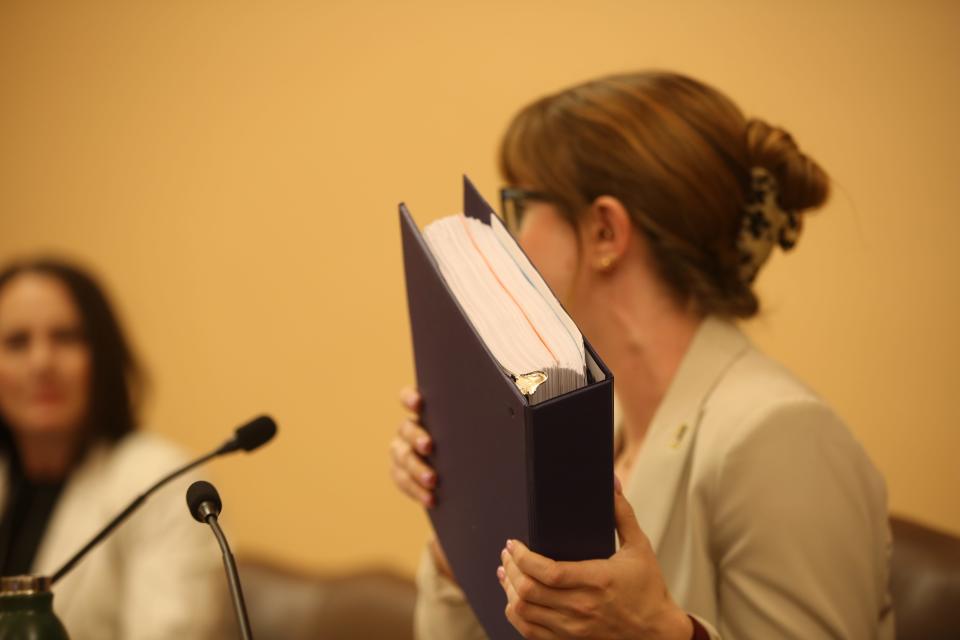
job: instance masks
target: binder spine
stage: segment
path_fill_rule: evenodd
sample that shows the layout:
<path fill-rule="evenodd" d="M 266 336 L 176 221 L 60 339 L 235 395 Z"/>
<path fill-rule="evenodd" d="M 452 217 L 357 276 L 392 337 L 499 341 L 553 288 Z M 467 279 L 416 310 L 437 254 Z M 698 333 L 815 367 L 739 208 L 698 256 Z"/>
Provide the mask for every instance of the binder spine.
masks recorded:
<path fill-rule="evenodd" d="M 613 443 L 612 380 L 608 379 L 547 402 L 528 408 L 527 437 L 528 486 L 530 506 L 530 544 L 532 549 L 552 559 L 574 561 L 609 557 L 615 550 L 613 503 Z"/>

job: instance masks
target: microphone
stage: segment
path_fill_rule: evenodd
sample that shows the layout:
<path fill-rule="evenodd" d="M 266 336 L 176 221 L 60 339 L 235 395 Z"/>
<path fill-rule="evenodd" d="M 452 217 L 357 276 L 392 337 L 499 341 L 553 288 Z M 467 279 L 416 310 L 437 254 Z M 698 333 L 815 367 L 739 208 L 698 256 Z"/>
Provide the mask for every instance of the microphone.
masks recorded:
<path fill-rule="evenodd" d="M 235 436 L 223 444 L 217 451 L 217 455 L 221 455 L 241 449 L 247 452 L 251 452 L 272 439 L 276 433 L 277 429 L 275 422 L 269 416 L 263 415 L 248 422 L 235 430 Z"/>
<path fill-rule="evenodd" d="M 218 518 L 222 508 L 222 502 L 216 489 L 211 483 L 204 481 L 195 481 L 188 489 L 186 495 L 187 504 L 191 514 L 196 521 L 200 523 L 205 523 L 208 517 Z"/>
<path fill-rule="evenodd" d="M 222 502 L 216 489 L 211 483 L 203 481 L 196 481 L 187 489 L 186 500 L 190 512 L 194 519 L 200 522 L 209 524 L 222 550 L 224 565 L 239 626 L 243 640 L 252 640 L 252 636 L 236 563 L 224 534 L 218 522 L 218 517 L 222 509 Z"/>
<path fill-rule="evenodd" d="M 190 470 L 216 457 L 234 452 L 241 449 L 250 453 L 272 439 L 277 431 L 276 423 L 268 416 L 262 415 L 244 424 L 235 430 L 235 435 L 216 449 L 175 470 L 162 478 L 136 498 L 59 569 L 53 574 L 50 580 L 51 586 L 66 574 L 88 553 L 94 548 L 143 504 L 147 498 L 169 482 Z"/>

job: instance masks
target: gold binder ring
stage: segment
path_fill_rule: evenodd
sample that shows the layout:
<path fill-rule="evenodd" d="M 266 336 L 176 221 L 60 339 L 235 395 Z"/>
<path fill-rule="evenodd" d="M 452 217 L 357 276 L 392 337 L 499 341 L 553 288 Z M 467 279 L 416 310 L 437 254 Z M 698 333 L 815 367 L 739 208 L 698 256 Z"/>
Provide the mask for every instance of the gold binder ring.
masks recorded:
<path fill-rule="evenodd" d="M 541 371 L 536 371 L 528 373 L 513 376 L 516 385 L 522 394 L 527 397 L 532 396 L 542 383 L 548 379 L 546 373 Z"/>

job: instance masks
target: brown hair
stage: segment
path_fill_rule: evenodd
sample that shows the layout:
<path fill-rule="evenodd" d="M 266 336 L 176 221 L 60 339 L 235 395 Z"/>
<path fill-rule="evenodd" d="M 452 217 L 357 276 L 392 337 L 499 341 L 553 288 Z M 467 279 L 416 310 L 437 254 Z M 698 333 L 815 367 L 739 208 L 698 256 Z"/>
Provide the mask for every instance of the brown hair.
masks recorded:
<path fill-rule="evenodd" d="M 668 72 L 644 72 L 606 77 L 581 84 L 535 101 L 516 115 L 503 138 L 500 151 L 500 170 L 506 182 L 550 194 L 571 224 L 599 195 L 615 196 L 628 210 L 635 225 L 648 236 L 659 274 L 683 304 L 690 304 L 699 313 L 743 317 L 755 315 L 759 305 L 750 283 L 740 279 L 737 240 L 753 167 L 764 167 L 777 179 L 779 206 L 798 213 L 822 205 L 828 197 L 828 177 L 815 162 L 802 153 L 788 133 L 757 119 L 747 120 L 734 103 L 722 93 L 691 78 Z"/>

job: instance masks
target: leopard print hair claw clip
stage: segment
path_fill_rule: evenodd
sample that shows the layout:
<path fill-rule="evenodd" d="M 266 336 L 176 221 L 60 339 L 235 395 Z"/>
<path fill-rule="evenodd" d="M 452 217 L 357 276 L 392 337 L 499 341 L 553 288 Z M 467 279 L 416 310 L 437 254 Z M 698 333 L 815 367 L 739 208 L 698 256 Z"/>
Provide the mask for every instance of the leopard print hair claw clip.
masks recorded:
<path fill-rule="evenodd" d="M 776 244 L 785 250 L 793 249 L 801 230 L 800 218 L 797 212 L 783 209 L 778 200 L 778 187 L 776 179 L 768 170 L 762 167 L 755 167 L 751 170 L 752 184 L 744 208 L 737 244 L 740 254 L 740 276 L 743 282 L 750 283 L 754 280 L 761 266 L 765 263 Z"/>

